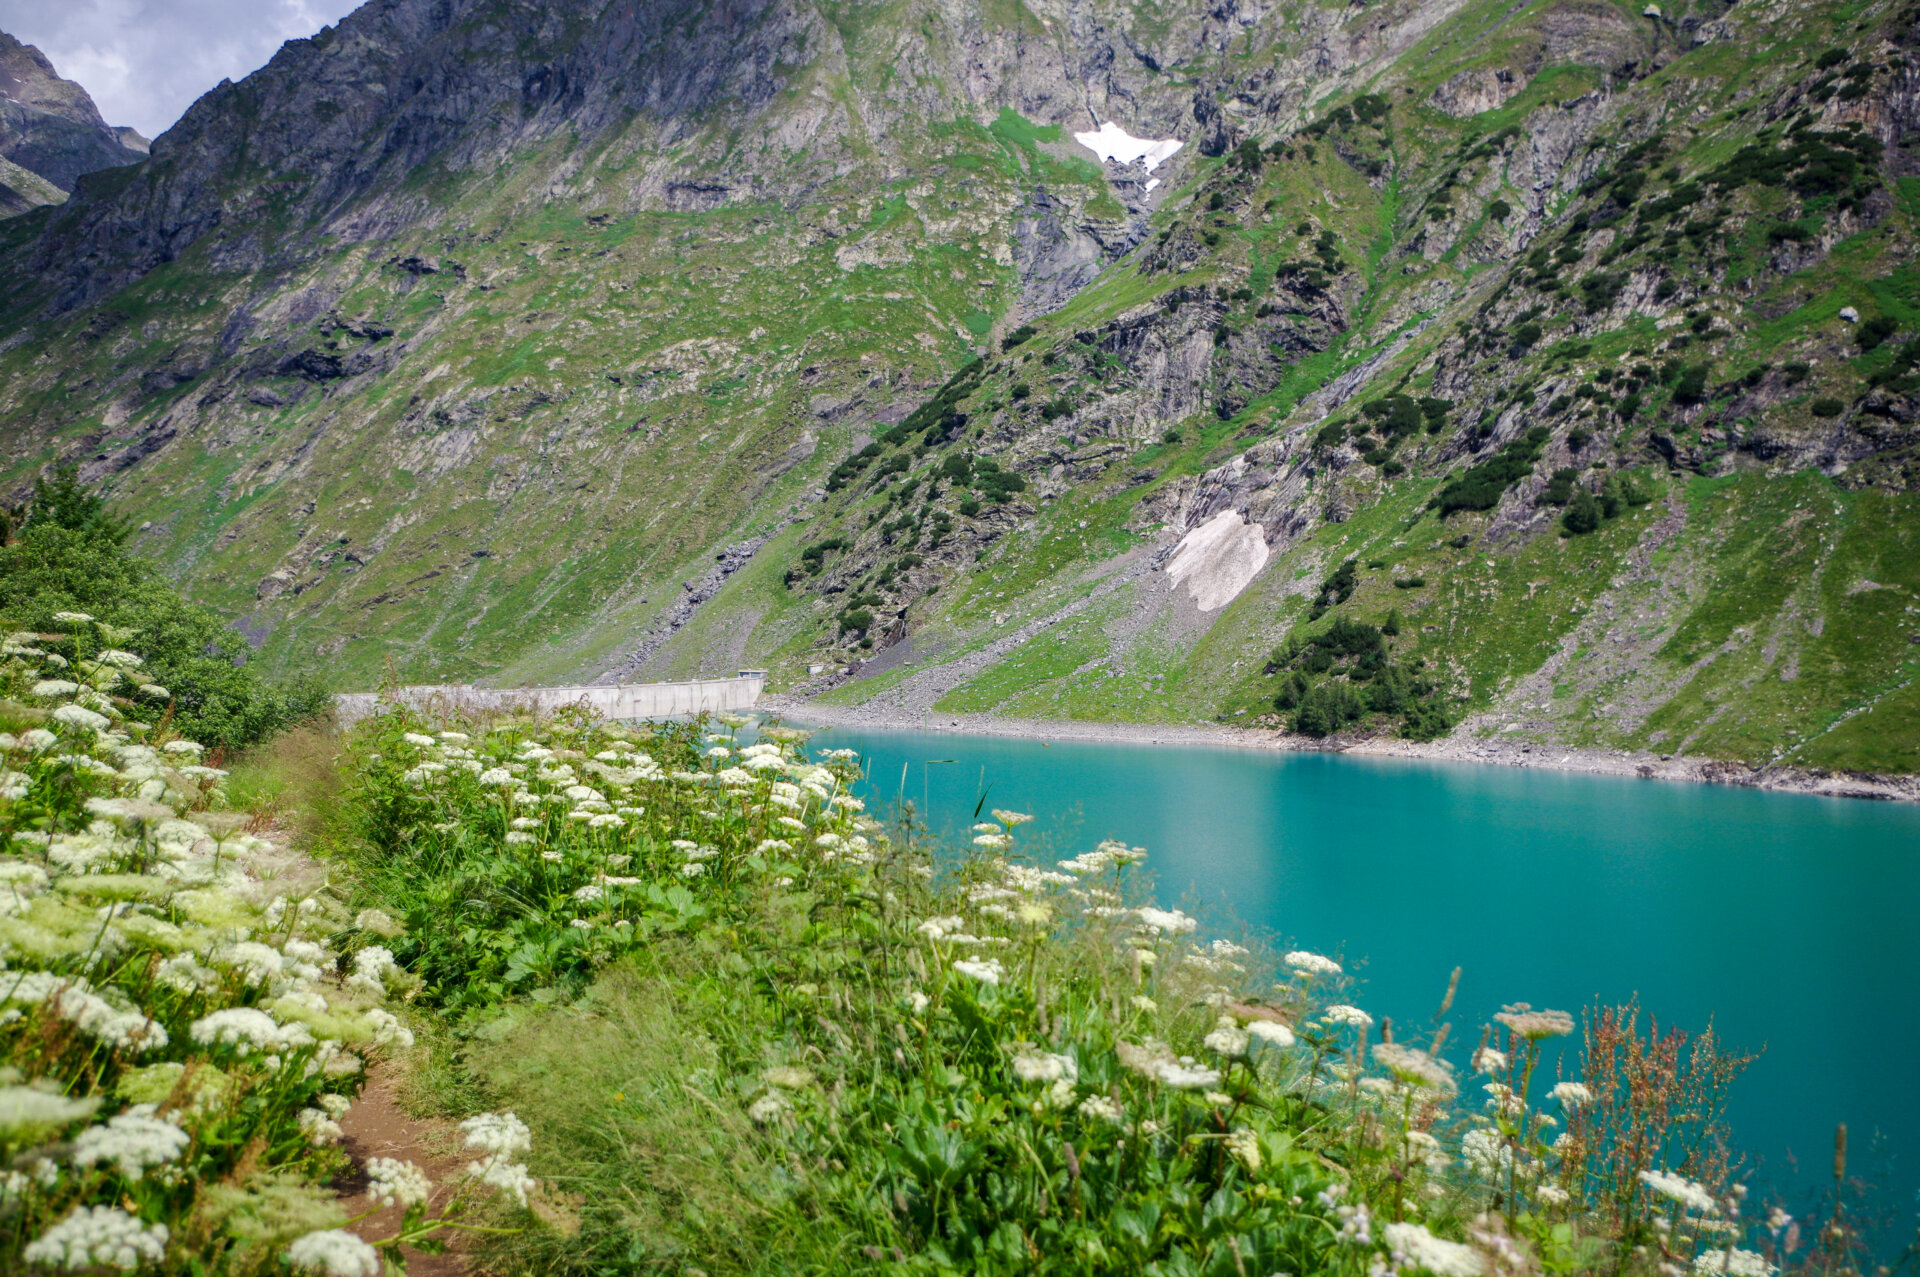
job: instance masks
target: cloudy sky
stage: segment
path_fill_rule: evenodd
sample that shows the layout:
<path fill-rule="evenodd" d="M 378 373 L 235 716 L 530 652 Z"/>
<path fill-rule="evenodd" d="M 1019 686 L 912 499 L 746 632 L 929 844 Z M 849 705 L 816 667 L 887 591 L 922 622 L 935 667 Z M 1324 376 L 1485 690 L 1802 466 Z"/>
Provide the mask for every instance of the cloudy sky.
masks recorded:
<path fill-rule="evenodd" d="M 361 0 L 0 0 L 0 29 L 42 49 L 60 75 L 85 87 L 110 125 L 131 125 L 150 138 L 170 127 L 193 101 L 224 78 L 238 80 L 266 63 L 285 40 L 311 35 L 357 7 Z"/>

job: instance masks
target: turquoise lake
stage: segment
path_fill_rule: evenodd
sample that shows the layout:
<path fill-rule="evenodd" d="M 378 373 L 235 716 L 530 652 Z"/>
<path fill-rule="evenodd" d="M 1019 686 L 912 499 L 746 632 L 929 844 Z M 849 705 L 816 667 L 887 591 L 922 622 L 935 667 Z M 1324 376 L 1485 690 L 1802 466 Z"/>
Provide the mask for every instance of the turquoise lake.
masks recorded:
<path fill-rule="evenodd" d="M 1428 1024 L 1456 964 L 1463 969 L 1452 1034 L 1462 1064 L 1487 1017 L 1510 1001 L 1573 1011 L 1637 997 L 1645 1011 L 1693 1033 L 1712 1020 L 1727 1049 L 1765 1050 L 1735 1086 L 1729 1117 L 1758 1189 L 1796 1204 L 1829 1185 L 1835 1123 L 1849 1124 L 1852 1170 L 1877 1179 L 1874 1203 L 1895 1237 L 1910 1240 L 1920 1199 L 1920 1099 L 1912 1080 L 1920 1053 L 1920 807 L 1490 766 L 1182 747 L 1099 745 L 831 728 L 812 744 L 862 750 L 871 811 L 908 798 L 950 845 L 962 845 L 984 786 L 987 804 L 1034 813 L 1021 845 L 1066 857 L 1110 836 L 1147 848 L 1161 903 L 1188 907 L 1214 935 L 1250 930 L 1341 958 L 1358 978 L 1357 1003 L 1410 1027 Z"/>

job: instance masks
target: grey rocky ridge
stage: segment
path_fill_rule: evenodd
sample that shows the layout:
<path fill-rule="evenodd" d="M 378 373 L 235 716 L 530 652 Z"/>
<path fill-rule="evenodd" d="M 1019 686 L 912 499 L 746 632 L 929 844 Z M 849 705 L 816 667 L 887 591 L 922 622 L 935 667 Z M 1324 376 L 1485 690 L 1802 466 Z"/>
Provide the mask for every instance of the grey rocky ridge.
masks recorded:
<path fill-rule="evenodd" d="M 1030 718 L 1267 724 L 1319 740 L 1445 736 L 1881 773 L 1920 772 L 1920 568 L 1915 406 L 1920 380 L 1920 10 L 1911 2 L 1645 5 L 1586 0 L 1364 4 L 904 3 L 378 0 L 199 101 L 139 165 L 93 174 L 66 201 L 0 222 L 0 404 L 7 483 L 71 460 L 146 525 L 137 543 L 197 597 L 231 611 L 270 667 L 512 684 L 690 676 L 752 663 L 815 704 Z"/>
<path fill-rule="evenodd" d="M 131 128 L 108 126 L 83 87 L 60 77 L 47 57 L 37 48 L 0 31 L 0 218 L 46 204 L 62 202 L 84 174 L 139 162 L 147 154 L 148 142 Z"/>

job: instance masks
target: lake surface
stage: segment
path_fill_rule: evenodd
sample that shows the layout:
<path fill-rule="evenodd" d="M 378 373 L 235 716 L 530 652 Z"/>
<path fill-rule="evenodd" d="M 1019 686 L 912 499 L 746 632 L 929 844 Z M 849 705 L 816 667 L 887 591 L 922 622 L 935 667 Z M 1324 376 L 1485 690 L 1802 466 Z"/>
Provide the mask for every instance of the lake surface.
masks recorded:
<path fill-rule="evenodd" d="M 1455 965 L 1463 967 L 1451 1052 L 1462 1065 L 1488 1016 L 1510 1001 L 1569 1010 L 1638 998 L 1644 1010 L 1693 1033 L 1712 1020 L 1727 1050 L 1765 1050 L 1734 1087 L 1730 1116 L 1736 1143 L 1757 1167 L 1755 1186 L 1797 1204 L 1829 1184 L 1835 1123 L 1849 1124 L 1851 1170 L 1880 1178 L 1874 1202 L 1903 1241 L 1911 1238 L 1920 1191 L 1920 1092 L 1912 1085 L 1920 1023 L 1920 807 L 1501 767 L 1202 748 L 1067 743 L 829 728 L 813 744 L 862 750 L 873 811 L 907 797 L 953 845 L 963 845 L 977 802 L 1035 813 L 1019 841 L 1065 858 L 1110 836 L 1147 849 L 1161 902 L 1189 907 L 1216 936 L 1250 928 L 1342 959 L 1359 978 L 1358 1004 L 1409 1026 L 1428 1024 Z"/>

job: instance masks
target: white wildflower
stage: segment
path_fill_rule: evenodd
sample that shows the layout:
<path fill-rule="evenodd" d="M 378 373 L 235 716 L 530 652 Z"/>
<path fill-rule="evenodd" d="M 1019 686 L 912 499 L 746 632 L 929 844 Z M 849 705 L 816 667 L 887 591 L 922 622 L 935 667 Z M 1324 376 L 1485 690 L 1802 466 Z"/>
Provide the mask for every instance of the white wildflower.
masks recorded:
<path fill-rule="evenodd" d="M 1188 1090 L 1208 1089 L 1217 1086 L 1221 1078 L 1220 1072 L 1214 1069 L 1201 1067 L 1178 1061 L 1165 1061 L 1160 1063 L 1154 1074 L 1163 1083 L 1175 1089 Z"/>
<path fill-rule="evenodd" d="M 170 1230 L 163 1224 L 147 1224 L 115 1206 L 80 1206 L 24 1249 L 23 1257 L 28 1263 L 77 1272 L 101 1267 L 130 1271 L 146 1263 L 159 1263 L 164 1257 Z M 377 1270 L 366 1277 L 378 1277 Z"/>
<path fill-rule="evenodd" d="M 1118 1125 L 1124 1121 L 1124 1115 L 1119 1106 L 1106 1096 L 1092 1095 L 1082 1100 L 1078 1106 L 1078 1112 L 1085 1118 L 1102 1121 Z"/>
<path fill-rule="evenodd" d="M 1290 1048 L 1295 1045 L 1295 1037 L 1290 1027 L 1275 1021 L 1258 1019 L 1247 1023 L 1246 1030 L 1252 1039 L 1256 1039 L 1276 1048 L 1283 1049 Z"/>
<path fill-rule="evenodd" d="M 340 1229 L 332 1229 L 307 1234 L 296 1240 L 285 1253 L 285 1258 L 294 1268 L 331 1277 L 380 1277 L 383 1267 L 379 1252 L 371 1245 L 353 1233 Z"/>
<path fill-rule="evenodd" d="M 76 1165 L 92 1166 L 104 1162 L 110 1163 L 127 1179 L 140 1179 L 151 1168 L 168 1164 L 178 1159 L 190 1143 L 189 1134 L 174 1123 L 154 1116 L 158 1105 L 149 1103 L 137 1105 L 103 1125 L 90 1127 L 80 1133 L 74 1142 L 72 1158 Z"/>
<path fill-rule="evenodd" d="M 1573 1109 L 1592 1102 L 1594 1098 L 1592 1091 L 1581 1082 L 1560 1082 L 1549 1091 L 1550 1098 L 1558 1101 L 1566 1108 Z"/>
<path fill-rule="evenodd" d="M 1035 818 L 1030 814 L 1004 809 L 993 809 L 992 813 L 996 820 L 1007 826 L 1017 826 L 1031 821 Z"/>
<path fill-rule="evenodd" d="M 988 985 L 999 985 L 1005 974 L 1005 969 L 997 959 L 983 958 L 956 961 L 952 966 L 955 971 L 972 979 Z"/>
<path fill-rule="evenodd" d="M 73 1121 L 89 1117 L 98 1105 L 98 1100 L 89 1098 L 71 1098 L 35 1087 L 19 1086 L 0 1086 L 0 1131 L 15 1136 L 61 1127 Z"/>
<path fill-rule="evenodd" d="M 1451 1095 L 1457 1089 L 1449 1065 L 1421 1050 L 1390 1042 L 1383 1042 L 1374 1046 L 1372 1051 L 1375 1062 L 1390 1071 L 1402 1084 Z"/>
<path fill-rule="evenodd" d="M 1250 1129 L 1243 1128 L 1230 1132 L 1223 1143 L 1230 1155 L 1250 1172 L 1257 1172 L 1261 1169 L 1263 1158 L 1258 1134 Z"/>
<path fill-rule="evenodd" d="M 1296 950 L 1285 953 L 1283 961 L 1297 971 L 1314 976 L 1324 975 L 1333 976 L 1342 974 L 1343 968 L 1338 962 L 1319 954 L 1304 950 Z"/>
<path fill-rule="evenodd" d="M 1535 1193 L 1536 1198 L 1542 1203 L 1551 1207 L 1561 1207 L 1566 1205 L 1571 1201 L 1571 1196 L 1565 1188 L 1555 1184 L 1546 1184 L 1539 1187 Z"/>
<path fill-rule="evenodd" d="M 1637 1177 L 1652 1191 L 1673 1200 L 1702 1215 L 1715 1215 L 1718 1211 L 1718 1204 L 1706 1187 L 1681 1175 L 1655 1170 L 1641 1170 Z"/>
<path fill-rule="evenodd" d="M 204 1045 L 231 1044 L 242 1057 L 257 1052 L 274 1052 L 313 1044 L 313 1037 L 305 1027 L 297 1024 L 282 1026 L 266 1013 L 254 1008 L 225 1008 L 193 1022 L 190 1029 L 192 1039 Z"/>
<path fill-rule="evenodd" d="M 367 1012 L 368 1023 L 373 1027 L 373 1044 L 377 1046 L 393 1046 L 403 1051 L 412 1049 L 415 1043 L 414 1035 L 397 1017 L 380 1008 L 373 1008 Z"/>
<path fill-rule="evenodd" d="M 789 1111 L 790 1103 L 780 1091 L 769 1091 L 754 1101 L 747 1110 L 748 1115 L 754 1123 L 764 1125 L 775 1121 Z"/>
<path fill-rule="evenodd" d="M 70 696 L 79 691 L 79 685 L 69 680 L 59 679 L 48 679 L 37 682 L 30 691 L 32 695 L 42 697 Z"/>
<path fill-rule="evenodd" d="M 69 703 L 54 710 L 52 716 L 55 721 L 71 726 L 101 730 L 110 726 L 111 720 L 105 716 L 76 704 Z"/>
<path fill-rule="evenodd" d="M 404 933 L 404 926 L 384 911 L 376 908 L 369 908 L 359 912 L 354 919 L 354 926 L 358 929 L 389 938 L 396 937 Z"/>
<path fill-rule="evenodd" d="M 1226 1057 L 1235 1058 L 1245 1055 L 1249 1045 L 1249 1033 L 1240 1029 L 1232 1016 L 1220 1016 L 1215 1028 L 1203 1038 L 1203 1045 L 1208 1049 Z"/>
<path fill-rule="evenodd" d="M 1462 1161 L 1475 1174 L 1488 1178 L 1499 1177 L 1513 1162 L 1512 1149 L 1496 1130 L 1477 1128 L 1467 1132 L 1461 1141 Z"/>
<path fill-rule="evenodd" d="M 466 1168 L 469 1176 L 511 1197 L 522 1207 L 526 1206 L 528 1193 L 537 1189 L 537 1183 L 524 1165 L 508 1161 L 501 1157 L 496 1156 L 485 1160 L 473 1162 Z"/>
<path fill-rule="evenodd" d="M 1382 1230 L 1386 1244 L 1403 1267 L 1421 1269 L 1440 1277 L 1478 1277 L 1485 1271 L 1485 1262 L 1481 1254 L 1469 1246 L 1437 1238 L 1421 1224 L 1403 1222 L 1386 1224 Z"/>
<path fill-rule="evenodd" d="M 369 1178 L 368 1196 L 390 1208 L 397 1203 L 404 1209 L 428 1200 L 432 1191 L 432 1181 L 423 1169 L 411 1161 L 382 1157 L 374 1157 L 367 1160 L 366 1167 Z"/>
<path fill-rule="evenodd" d="M 1142 923 L 1157 934 L 1176 935 L 1189 933 L 1197 928 L 1197 920 L 1178 910 L 1162 910 L 1151 907 L 1140 907 L 1135 912 Z"/>
<path fill-rule="evenodd" d="M 221 977 L 218 972 L 199 963 L 191 952 L 179 954 L 160 963 L 155 972 L 155 978 L 161 983 L 178 991 L 191 994 L 211 989 L 219 984 Z"/>
<path fill-rule="evenodd" d="M 1359 1008 L 1344 1004 L 1337 1004 L 1327 1008 L 1323 1017 L 1327 1024 L 1357 1028 L 1365 1028 L 1373 1025 L 1373 1018 L 1367 1013 Z"/>
<path fill-rule="evenodd" d="M 1532 1040 L 1557 1036 L 1567 1036 L 1573 1032 L 1574 1024 L 1570 1013 L 1553 1010 L 1533 1011 L 1527 1003 L 1509 1005 L 1493 1018 L 1519 1036 Z"/>
<path fill-rule="evenodd" d="M 513 1156 L 531 1151 L 531 1129 L 511 1111 L 502 1114 L 484 1113 L 462 1121 L 458 1128 L 466 1135 L 465 1146 L 497 1156 Z"/>
<path fill-rule="evenodd" d="M 1492 1048 L 1483 1046 L 1478 1049 L 1472 1059 L 1472 1067 L 1475 1071 L 1489 1076 L 1504 1072 L 1508 1069 L 1510 1061 L 1507 1054 Z"/>
<path fill-rule="evenodd" d="M 297 1118 L 298 1127 L 311 1145 L 321 1147 L 339 1143 L 344 1137 L 344 1131 L 333 1117 L 320 1108 L 309 1107 L 301 1110 Z"/>
<path fill-rule="evenodd" d="M 1070 1056 L 1061 1054 L 1027 1051 L 1016 1055 L 1012 1062 L 1013 1071 L 1020 1080 L 1031 1083 L 1051 1083 L 1062 1080 L 1072 1081 L 1078 1078 L 1077 1062 Z"/>
<path fill-rule="evenodd" d="M 347 986 L 365 991 L 377 997 L 385 997 L 387 976 L 398 973 L 399 969 L 391 950 L 382 946 L 368 946 L 354 955 L 354 972 L 346 980 Z"/>
<path fill-rule="evenodd" d="M 1705 1251 L 1694 1259 L 1693 1273 L 1715 1277 L 1771 1277 L 1778 1269 L 1760 1253 L 1735 1247 Z"/>

